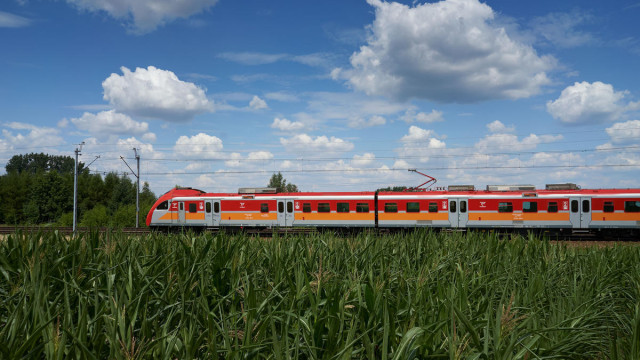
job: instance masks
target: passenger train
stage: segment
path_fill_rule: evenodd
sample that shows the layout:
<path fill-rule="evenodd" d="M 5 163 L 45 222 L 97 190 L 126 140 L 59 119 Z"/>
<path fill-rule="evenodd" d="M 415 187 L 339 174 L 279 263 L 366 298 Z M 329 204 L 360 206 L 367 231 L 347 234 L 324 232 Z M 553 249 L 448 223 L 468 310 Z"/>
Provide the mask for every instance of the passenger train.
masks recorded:
<path fill-rule="evenodd" d="M 318 228 L 367 228 L 388 229 L 424 227 L 456 230 L 479 229 L 545 230 L 569 233 L 590 232 L 601 232 L 635 236 L 640 234 L 640 189 L 582 189 L 574 184 L 548 184 L 543 191 L 531 185 L 490 185 L 484 190 L 477 190 L 471 185 L 456 185 L 440 190 L 413 192 L 312 192 L 278 193 L 272 188 L 242 188 L 236 193 L 206 193 L 197 189 L 176 187 L 160 197 L 147 215 L 146 223 L 150 228 L 168 230 L 187 227 L 196 229 L 285 228 L 313 227 Z"/>

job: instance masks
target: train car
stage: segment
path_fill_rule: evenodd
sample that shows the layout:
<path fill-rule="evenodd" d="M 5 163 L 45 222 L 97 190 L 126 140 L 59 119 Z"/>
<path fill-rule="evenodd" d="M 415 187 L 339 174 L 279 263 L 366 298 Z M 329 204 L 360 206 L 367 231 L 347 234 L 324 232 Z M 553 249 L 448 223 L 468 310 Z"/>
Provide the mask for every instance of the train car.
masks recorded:
<path fill-rule="evenodd" d="M 207 193 L 193 188 L 175 188 L 160 197 L 147 216 L 147 225 L 153 228 L 179 228 L 190 227 L 196 229 L 240 228 L 307 227 L 358 228 L 403 228 L 426 227 L 463 230 L 468 229 L 542 229 L 577 232 L 614 231 L 638 234 L 640 227 L 640 189 L 581 189 L 574 184 L 553 184 L 540 191 L 531 185 L 490 185 L 484 190 L 475 190 L 472 185 L 452 186 L 445 190 L 413 192 L 328 192 L 306 193 L 277 193 L 273 188 L 242 188 L 236 193 Z"/>

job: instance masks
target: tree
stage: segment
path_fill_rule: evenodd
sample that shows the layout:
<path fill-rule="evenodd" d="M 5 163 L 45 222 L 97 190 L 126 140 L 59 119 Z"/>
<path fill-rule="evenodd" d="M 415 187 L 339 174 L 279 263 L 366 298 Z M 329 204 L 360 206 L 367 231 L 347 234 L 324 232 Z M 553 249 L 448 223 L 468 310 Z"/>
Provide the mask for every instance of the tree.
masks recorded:
<path fill-rule="evenodd" d="M 288 185 L 286 180 L 280 172 L 276 173 L 278 174 L 273 174 L 267 186 L 267 187 L 276 188 L 277 192 L 297 192 L 299 191 L 296 185 L 289 183 Z"/>
<path fill-rule="evenodd" d="M 41 153 L 29 153 L 31 154 L 19 155 L 14 155 L 6 164 L 5 169 L 7 173 L 16 172 L 27 172 L 34 174 L 41 172 L 57 171 L 62 174 L 69 173 L 73 174 L 75 165 L 75 161 L 72 157 L 66 156 L 58 156 Z M 79 161 L 78 166 L 79 173 L 84 173 L 89 171 L 85 169 L 83 163 Z"/>

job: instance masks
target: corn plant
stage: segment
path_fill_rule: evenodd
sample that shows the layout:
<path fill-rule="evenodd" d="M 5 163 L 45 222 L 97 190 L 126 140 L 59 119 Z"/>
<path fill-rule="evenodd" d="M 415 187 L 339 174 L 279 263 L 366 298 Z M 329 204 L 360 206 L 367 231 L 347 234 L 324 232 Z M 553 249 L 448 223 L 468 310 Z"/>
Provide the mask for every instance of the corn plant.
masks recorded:
<path fill-rule="evenodd" d="M 502 239 L 491 233 L 452 234 L 416 231 L 387 235 L 365 232 L 339 237 L 329 232 L 306 235 L 276 235 L 266 239 L 237 234 L 155 234 L 135 236 L 112 233 L 84 233 L 72 238 L 55 233 L 16 233 L 0 241 L 0 358 L 93 359 L 209 359 L 214 358 L 299 359 L 640 359 L 640 247 L 570 248 L 531 236 Z"/>

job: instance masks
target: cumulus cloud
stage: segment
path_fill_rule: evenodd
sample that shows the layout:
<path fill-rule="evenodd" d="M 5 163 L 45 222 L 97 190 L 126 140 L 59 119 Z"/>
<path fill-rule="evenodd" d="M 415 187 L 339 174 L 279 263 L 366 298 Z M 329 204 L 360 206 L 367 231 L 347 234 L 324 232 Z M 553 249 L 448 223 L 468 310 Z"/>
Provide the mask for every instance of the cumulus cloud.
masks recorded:
<path fill-rule="evenodd" d="M 630 120 L 632 121 L 623 122 L 614 124 L 613 126 L 606 129 L 607 134 L 610 136 L 611 140 L 614 144 L 618 144 L 633 143 L 637 144 L 640 143 L 640 120 Z"/>
<path fill-rule="evenodd" d="M 80 9 L 96 12 L 105 12 L 114 18 L 119 20 L 123 20 L 131 32 L 139 34 L 148 33 L 165 24 L 180 18 L 184 19 L 210 8 L 216 4 L 218 0 L 184 0 L 180 1 L 170 0 L 67 0 L 67 2 L 76 6 Z"/>
<path fill-rule="evenodd" d="M 27 18 L 17 15 L 1 11 L 0 12 L 0 28 L 4 27 L 8 28 L 12 28 L 25 27 L 31 25 L 31 20 Z"/>
<path fill-rule="evenodd" d="M 495 133 L 511 133 L 515 132 L 515 128 L 513 125 L 508 127 L 498 120 L 496 120 L 486 125 L 490 132 Z"/>
<path fill-rule="evenodd" d="M 612 85 L 597 81 L 593 83 L 585 82 L 577 82 L 563 90 L 559 98 L 553 101 L 548 101 L 546 105 L 547 111 L 555 118 L 567 124 L 584 124 L 601 123 L 618 119 L 627 108 L 621 101 L 629 91 L 615 91 Z"/>
<path fill-rule="evenodd" d="M 417 126 L 410 126 L 407 134 L 400 139 L 402 146 L 395 150 L 399 155 L 408 159 L 416 159 L 418 162 L 423 163 L 428 162 L 434 155 L 443 154 L 446 150 L 446 144 L 433 130 L 427 129 L 423 129 Z M 393 166 L 395 168 L 408 168 L 413 161 L 400 160 L 395 162 Z"/>
<path fill-rule="evenodd" d="M 504 28 L 498 26 L 493 22 L 495 14 L 489 6 L 476 0 L 447 0 L 434 3 L 419 4 L 413 7 L 393 2 L 385 2 L 378 0 L 367 0 L 376 10 L 376 15 L 367 44 L 351 56 L 351 69 L 332 72 L 332 77 L 345 77 L 353 87 L 370 95 L 385 95 L 400 99 L 419 98 L 443 102 L 467 103 L 485 100 L 507 98 L 511 99 L 524 98 L 540 93 L 541 87 L 550 82 L 546 72 L 556 67 L 556 60 L 550 56 L 538 56 L 533 48 L 510 37 Z"/>
<path fill-rule="evenodd" d="M 189 157 L 202 158 L 223 158 L 226 156 L 222 153 L 223 147 L 223 141 L 217 137 L 203 133 L 200 133 L 191 137 L 185 136 L 180 136 L 176 142 L 174 148 L 174 152 L 179 156 L 189 158 Z"/>
<path fill-rule="evenodd" d="M 369 127 L 385 125 L 387 120 L 383 117 L 378 115 L 374 115 L 367 120 L 359 117 L 349 120 L 348 126 L 352 128 L 365 128 Z"/>
<path fill-rule="evenodd" d="M 252 100 L 250 102 L 249 107 L 254 110 L 267 109 L 268 107 L 267 103 L 264 100 L 257 96 L 253 96 Z"/>
<path fill-rule="evenodd" d="M 104 91 L 104 99 L 109 101 L 118 112 L 140 117 L 160 119 L 168 121 L 188 121 L 198 114 L 213 111 L 213 104 L 207 98 L 204 90 L 189 82 L 181 81 L 173 72 L 149 66 L 147 69 L 139 68 L 132 72 L 127 67 L 120 67 L 124 75 L 112 74 L 102 83 Z"/>
<path fill-rule="evenodd" d="M 288 132 L 296 132 L 301 130 L 305 128 L 305 125 L 301 122 L 293 122 L 284 118 L 274 118 L 274 120 L 272 124 L 271 123 L 271 128 L 277 129 L 281 131 Z"/>
<path fill-rule="evenodd" d="M 357 155 L 357 154 L 353 156 L 353 160 L 351 161 L 351 165 L 355 167 L 361 167 L 370 166 L 374 161 L 376 157 L 373 153 L 365 153 L 362 155 Z"/>
<path fill-rule="evenodd" d="M 58 129 L 46 127 L 42 127 L 26 123 L 18 122 L 11 122 L 3 125 L 3 126 L 11 130 L 3 129 L 2 130 L 3 145 L 2 146 L 6 151 L 15 147 L 27 147 L 31 148 L 35 145 L 50 146 L 60 145 L 65 143 Z"/>
<path fill-rule="evenodd" d="M 318 136 L 314 138 L 306 134 L 299 134 L 289 138 L 280 138 L 280 142 L 288 151 L 311 152 L 319 154 L 319 155 L 326 152 L 344 152 L 352 150 L 355 144 L 336 137 Z"/>
<path fill-rule="evenodd" d="M 145 122 L 139 122 L 135 121 L 125 114 L 116 113 L 115 109 L 94 114 L 86 112 L 79 118 L 73 118 L 70 120 L 78 129 L 87 131 L 96 137 L 101 138 L 107 137 L 111 135 L 142 135 L 148 132 L 148 124 Z"/>
<path fill-rule="evenodd" d="M 414 108 L 407 110 L 402 118 L 405 122 L 410 123 L 415 121 L 424 123 L 428 123 L 439 122 L 444 120 L 442 111 L 433 110 L 429 113 L 421 112 L 416 112 Z"/>
<path fill-rule="evenodd" d="M 533 150 L 540 144 L 555 142 L 563 139 L 563 135 L 541 135 L 531 134 L 524 138 L 519 139 L 517 135 L 505 133 L 494 133 L 484 137 L 475 144 L 476 149 L 484 153 L 496 151 L 516 151 Z"/>

